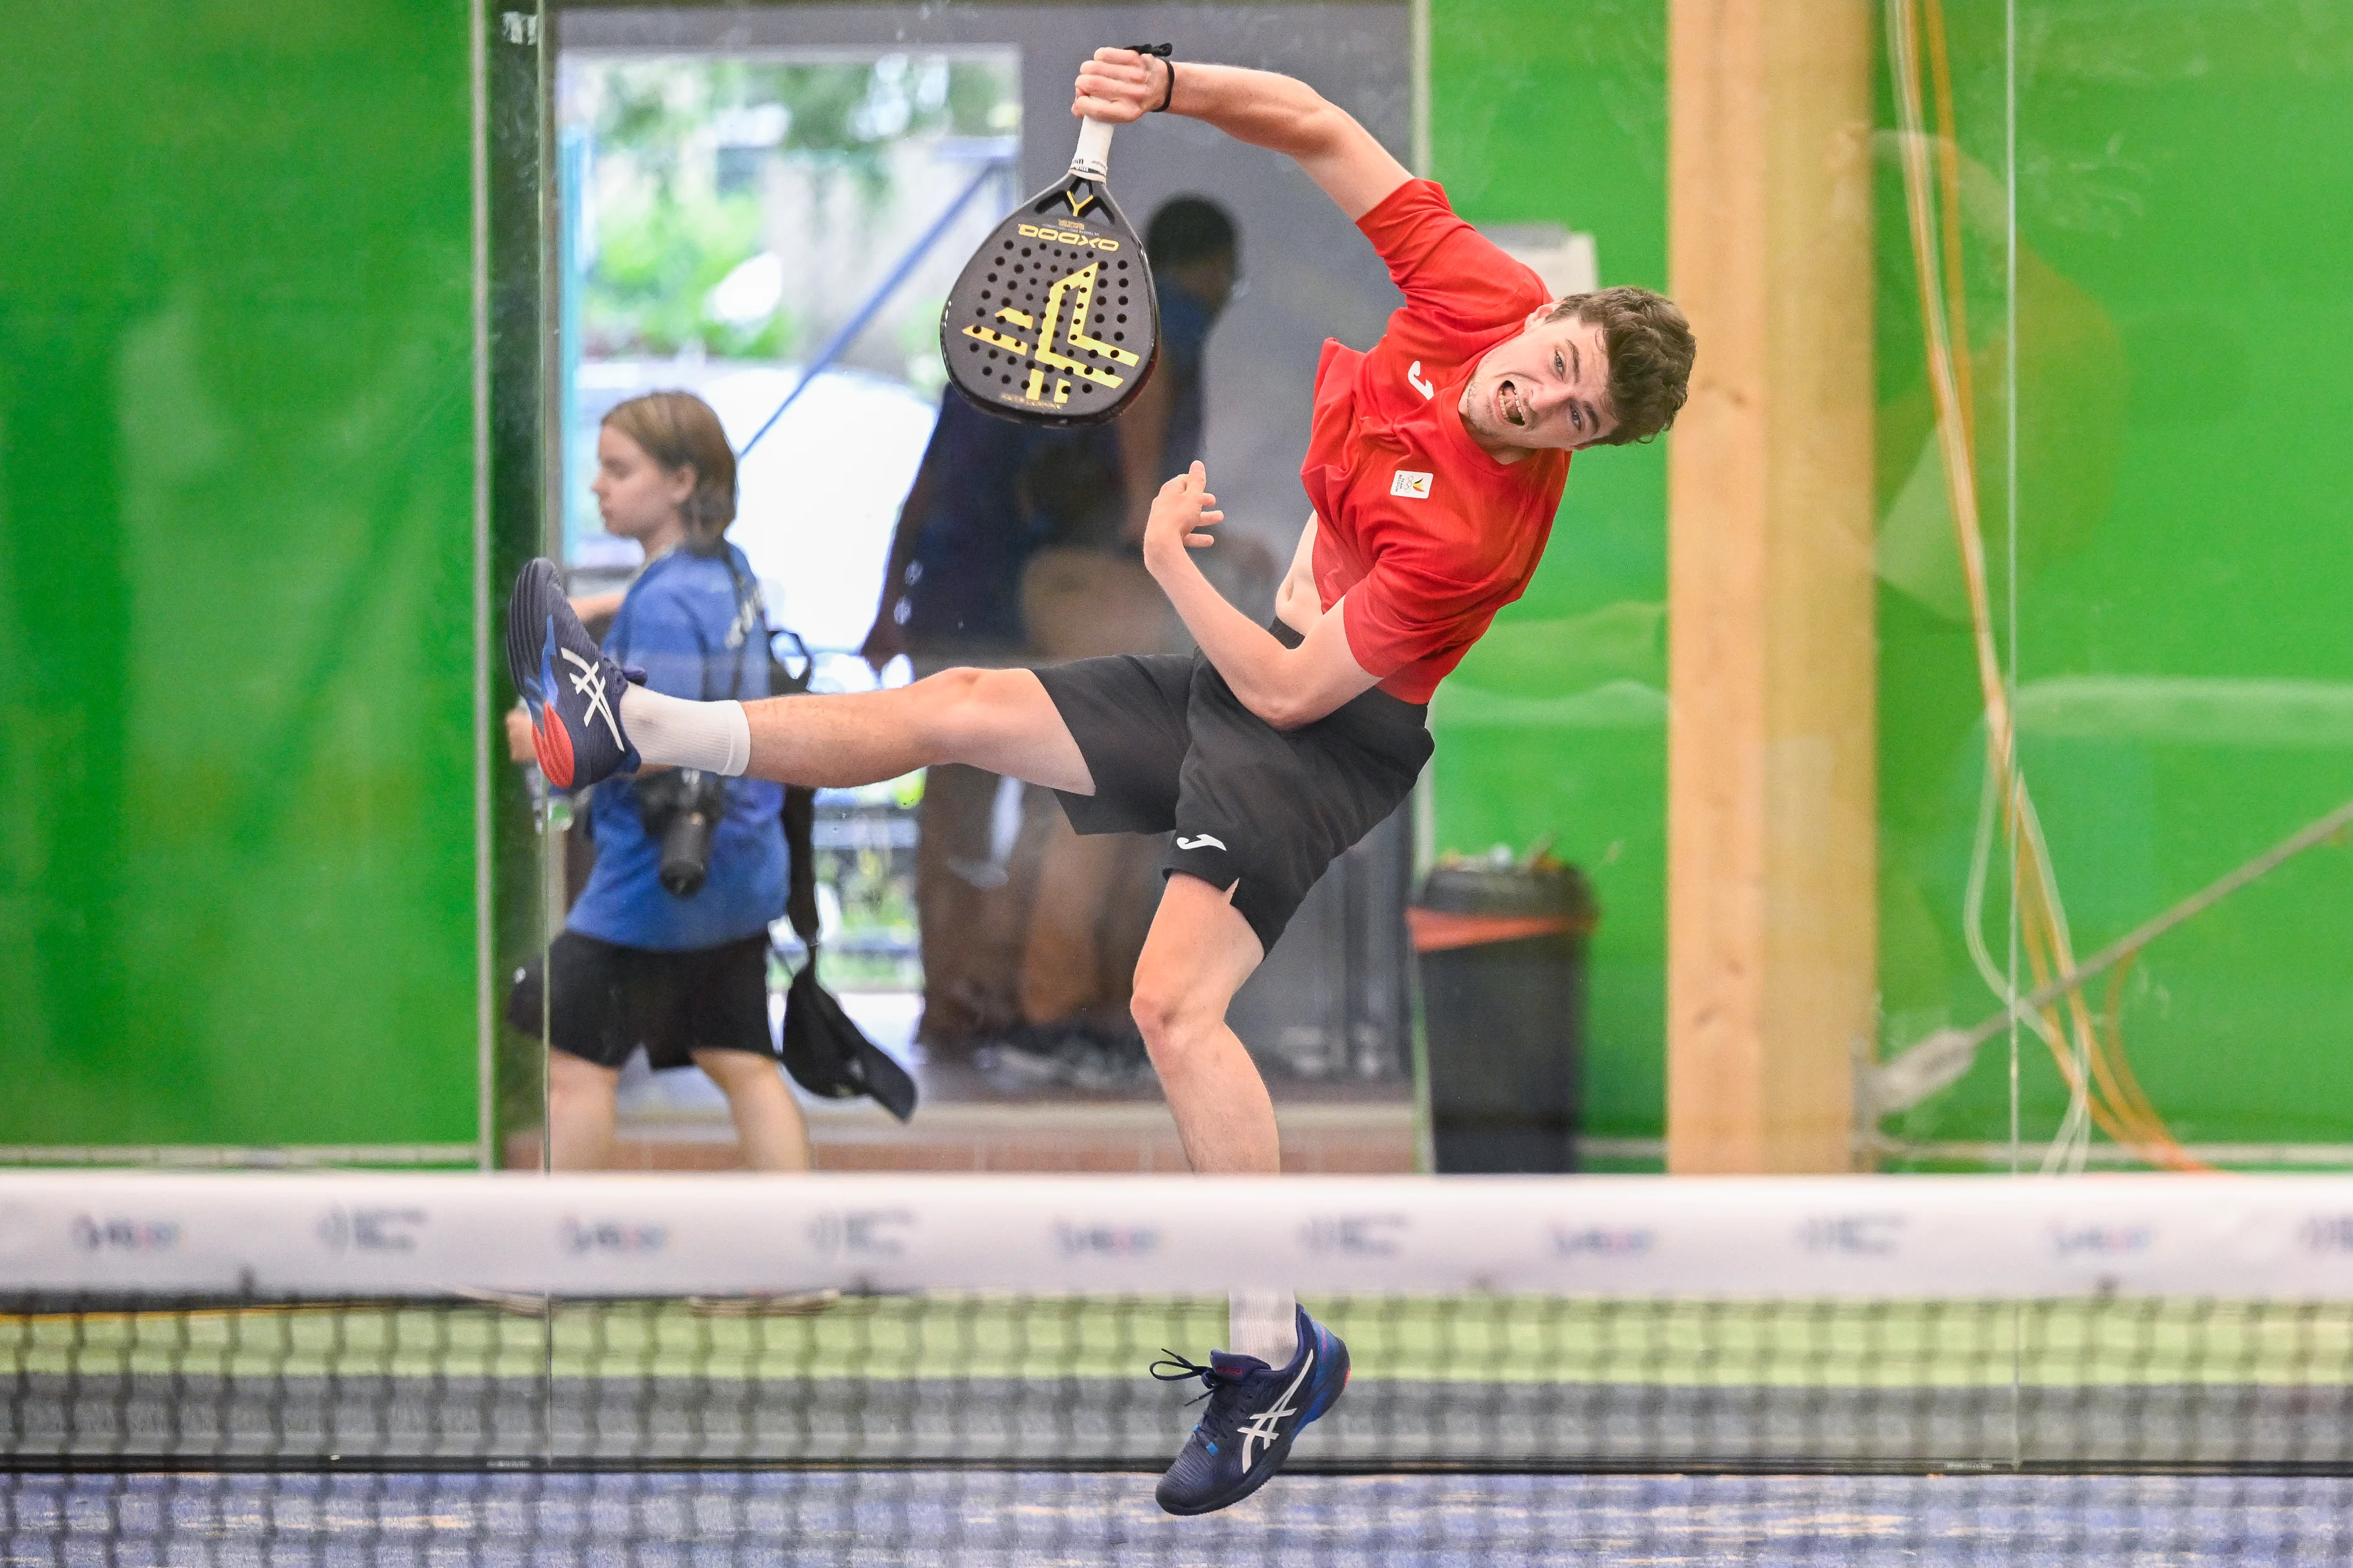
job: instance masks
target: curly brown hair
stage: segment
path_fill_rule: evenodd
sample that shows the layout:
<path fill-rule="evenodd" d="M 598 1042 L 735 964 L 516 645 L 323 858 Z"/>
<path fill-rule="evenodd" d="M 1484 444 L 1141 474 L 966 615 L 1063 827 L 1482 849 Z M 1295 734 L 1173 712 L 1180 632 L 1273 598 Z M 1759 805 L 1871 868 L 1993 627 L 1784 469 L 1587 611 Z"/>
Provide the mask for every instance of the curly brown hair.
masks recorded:
<path fill-rule="evenodd" d="M 1650 441 L 1671 426 L 1687 396 L 1688 382 L 1695 353 L 1695 342 L 1687 318 L 1669 298 L 1641 288 L 1621 286 L 1563 297 L 1545 319 L 1554 322 L 1572 316 L 1601 329 L 1609 366 L 1608 395 L 1618 423 L 1599 444 L 1621 445 Z"/>
<path fill-rule="evenodd" d="M 712 551 L 735 516 L 737 501 L 736 460 L 719 419 L 704 401 L 691 392 L 668 390 L 646 394 L 619 403 L 601 421 L 633 439 L 659 467 L 670 473 L 690 467 L 696 476 L 695 489 L 680 506 L 690 548 Z"/>

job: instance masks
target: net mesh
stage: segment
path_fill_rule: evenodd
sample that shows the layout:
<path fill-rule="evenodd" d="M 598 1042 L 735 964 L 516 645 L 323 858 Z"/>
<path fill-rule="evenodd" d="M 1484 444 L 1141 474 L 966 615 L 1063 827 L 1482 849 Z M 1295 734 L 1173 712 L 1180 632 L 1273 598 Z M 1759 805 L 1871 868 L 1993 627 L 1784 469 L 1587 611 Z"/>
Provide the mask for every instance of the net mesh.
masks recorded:
<path fill-rule="evenodd" d="M 1281 1182 L 822 1179 L 80 1178 L 0 1182 L 0 1436 L 8 1563 L 745 1562 L 2353 1562 L 2353 1193 L 2321 1182 Z M 1301 1281 L 1303 1304 L 1349 1344 L 1351 1384 L 1264 1492 L 1210 1520 L 1161 1516 L 1151 1487 L 1190 1428 L 1198 1387 L 1145 1376 L 1164 1348 L 1200 1360 L 1224 1341 L 1227 1289 L 1266 1284 L 1276 1268 Z"/>

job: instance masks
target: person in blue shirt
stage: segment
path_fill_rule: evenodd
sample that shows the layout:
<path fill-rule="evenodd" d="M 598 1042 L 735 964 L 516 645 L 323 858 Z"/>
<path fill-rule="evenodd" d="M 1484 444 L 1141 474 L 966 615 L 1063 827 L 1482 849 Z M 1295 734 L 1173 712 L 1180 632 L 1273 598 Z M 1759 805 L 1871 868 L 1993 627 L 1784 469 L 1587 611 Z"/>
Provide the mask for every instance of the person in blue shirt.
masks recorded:
<path fill-rule="evenodd" d="M 663 884 L 658 828 L 691 779 L 651 766 L 597 784 L 586 812 L 597 858 L 547 958 L 554 980 L 543 1004 L 536 965 L 526 969 L 510 999 L 510 1022 L 535 1036 L 547 1016 L 551 1163 L 557 1169 L 598 1169 L 609 1163 L 620 1067 L 640 1044 L 655 1068 L 697 1064 L 726 1092 L 744 1158 L 754 1170 L 805 1170 L 809 1163 L 805 1122 L 777 1065 L 768 1000 L 769 923 L 783 915 L 787 884 L 781 784 L 707 775 L 723 805 L 712 830 L 702 884 L 685 895 Z M 715 414 L 690 392 L 658 392 L 621 403 L 604 417 L 594 489 L 607 532 L 640 542 L 648 563 L 620 600 L 603 649 L 622 666 L 642 668 L 650 690 L 701 700 L 769 696 L 768 632 L 754 575 L 742 552 L 723 538 L 736 509 L 735 460 Z M 532 755 L 526 721 L 519 755 Z"/>

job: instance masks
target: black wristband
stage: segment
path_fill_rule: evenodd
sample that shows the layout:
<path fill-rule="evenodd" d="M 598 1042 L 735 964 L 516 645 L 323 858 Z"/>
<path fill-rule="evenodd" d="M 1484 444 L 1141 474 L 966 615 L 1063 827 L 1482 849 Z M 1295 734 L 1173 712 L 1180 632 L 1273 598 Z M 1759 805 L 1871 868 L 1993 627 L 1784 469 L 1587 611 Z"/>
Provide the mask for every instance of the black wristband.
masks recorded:
<path fill-rule="evenodd" d="M 1163 100 L 1152 112 L 1168 111 L 1173 101 L 1174 81 L 1173 44 L 1130 46 L 1134 53 L 1161 58 L 1166 69 L 1167 75 Z"/>

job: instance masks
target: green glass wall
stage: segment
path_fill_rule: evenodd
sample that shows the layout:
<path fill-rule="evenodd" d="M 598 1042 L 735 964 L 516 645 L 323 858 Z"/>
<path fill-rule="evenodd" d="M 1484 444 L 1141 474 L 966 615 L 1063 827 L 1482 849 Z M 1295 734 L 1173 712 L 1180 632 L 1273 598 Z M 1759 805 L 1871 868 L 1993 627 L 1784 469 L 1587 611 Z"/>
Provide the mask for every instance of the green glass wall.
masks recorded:
<path fill-rule="evenodd" d="M 0 184 L 8 215 L 0 263 L 0 1053 L 9 1067 L 0 1145 L 330 1145 L 470 1159 L 478 1134 L 471 43 L 462 0 L 289 7 L 141 2 L 16 13 L 0 69 Z"/>
<path fill-rule="evenodd" d="M 2084 956 L 2353 795 L 2353 636 L 2340 614 L 2337 502 L 2353 486 L 2353 448 L 2336 431 L 2353 367 L 2353 297 L 2342 285 L 2353 206 L 2353 38 L 2336 10 L 2288 5 L 2137 6 L 1961 0 L 1943 6 L 1955 129 L 1959 293 L 1997 664 L 2074 956 Z M 1470 851 L 1554 835 L 1601 893 L 1586 1085 L 1595 1134 L 1658 1135 L 1663 1044 L 1663 453 L 1643 448 L 1580 458 L 1542 573 L 1436 702 L 1435 847 Z M 1936 430 L 1887 57 L 1877 70 L 1882 1054 L 1991 1014 L 2036 974 L 2010 941 L 2013 877 L 1998 826 L 1987 857 L 1981 919 L 1991 983 L 1969 955 L 1963 920 L 1987 775 L 1985 708 Z M 2153 945 L 2122 981 L 2109 1030 L 2105 984 L 2086 994 L 2105 1049 L 2116 1040 L 2174 1137 L 2246 1163 L 2331 1154 L 2279 1145 L 2353 1143 L 2343 1039 L 2353 1012 L 2336 930 L 2353 885 L 2353 856 L 2323 847 Z M 1602 281 L 1664 286 L 1665 5 L 1655 2 L 1579 6 L 1535 28 L 1502 5 L 1451 0 L 1430 7 L 1431 170 L 1475 222 L 1554 221 L 1597 233 Z M 1996 1039 L 1963 1082 L 1886 1123 L 1901 1164 L 2009 1163 L 2012 1095 L 2007 1040 Z M 2069 1095 L 2047 1048 L 2030 1033 L 2021 1040 L 2017 1126 L 2031 1165 L 2061 1126 Z"/>
<path fill-rule="evenodd" d="M 2353 795 L 2353 638 L 2342 614 L 2342 499 L 2353 487 L 2353 447 L 2337 429 L 2353 380 L 2353 299 L 2343 284 L 2353 212 L 2353 37 L 2338 7 L 2030 4 L 2007 31 L 1999 4 L 1948 5 L 1978 441 L 1996 632 L 2016 711 L 2020 757 L 2076 954 L 2086 955 Z M 1884 162 L 1880 199 L 1883 1051 L 1999 1009 L 1968 953 L 1962 918 L 1985 774 L 1985 732 L 1946 510 L 1922 445 L 1927 419 L 1918 292 L 1895 165 Z M 2104 981 L 2086 994 L 2104 1050 L 2121 1049 L 2173 1137 L 2243 1163 L 2289 1163 L 2316 1152 L 2265 1146 L 2353 1142 L 2353 1072 L 2342 1046 L 2353 1012 L 2338 927 L 2353 887 L 2353 858 L 2339 846 L 2316 850 L 2154 943 L 2111 994 Z M 1998 1038 L 1962 1083 L 1887 1126 L 1929 1159 L 2010 1134 L 2010 1055 Z M 2045 1044 L 2026 1033 L 2019 1046 L 2020 1126 L 2032 1164 L 2066 1112 L 2066 1083 Z M 2014 889 L 1996 831 L 1983 928 L 1994 960 L 2032 985 L 2031 961 L 2010 957 Z M 1999 173 L 2015 158 L 2015 251 Z"/>
<path fill-rule="evenodd" d="M 1499 842 L 1522 852 L 1545 837 L 1593 879 L 1603 914 L 1592 949 L 1584 1109 L 1592 1137 L 1655 1139 L 1662 1133 L 1665 918 L 1665 467 L 1663 444 L 1594 451 L 1577 458 L 1543 565 L 1527 591 L 1439 690 L 1431 713 L 1438 747 L 1431 769 L 1436 849 L 1478 853 Z M 1595 236 L 1600 282 L 1666 288 L 1666 19 L 1662 0 L 1608 0 L 1547 12 L 1538 25 L 1525 8 L 1492 0 L 1440 0 L 1430 6 L 1430 167 L 1462 216 L 1483 226 L 1551 222 Z"/>
<path fill-rule="evenodd" d="M 143 4 L 19 17 L 0 75 L 7 244 L 0 249 L 0 1049 L 15 1074 L 0 1144 L 466 1144 L 478 1136 L 470 52 L 466 7 L 442 3 L 286 12 Z M 2337 515 L 2353 460 L 2334 426 L 2353 373 L 2353 302 L 2340 283 L 2353 217 L 2353 37 L 2328 6 L 2101 5 L 1971 0 L 1947 8 L 1959 143 L 1999 198 L 1963 235 L 1981 480 L 2004 680 L 2015 694 L 2022 759 L 2078 954 L 2087 952 L 2353 793 L 2353 637 L 2337 611 Z M 1438 700 L 1434 845 L 1471 851 L 1550 836 L 1599 889 L 1588 1096 L 1590 1131 L 1642 1138 L 1660 1131 L 1663 983 L 1663 452 L 1653 447 L 1580 458 L 1544 571 Z M 1982 706 L 1940 529 L 1918 307 L 1898 163 L 1883 147 L 1879 178 L 1883 1052 L 1996 1006 L 1961 932 L 1985 766 Z M 1554 222 L 1596 234 L 1603 281 L 1665 285 L 1665 23 L 1662 0 L 1605 0 L 1530 24 L 1495 0 L 1440 0 L 1429 18 L 1431 170 L 1476 222 Z M 2353 1005 L 2335 935 L 2353 863 L 2321 848 L 2151 948 L 2117 996 L 2125 1046 L 2175 1135 L 2201 1143 L 2350 1142 L 2341 1049 Z M 2009 1059 L 1999 1043 L 1959 1086 L 1888 1124 L 1926 1158 L 2009 1136 Z M 2031 1037 L 2021 1058 L 2021 1131 L 2048 1138 L 2064 1109 L 2060 1074 Z M 1998 966 L 2010 965 L 2008 868 L 1996 852 L 1982 921 Z M 537 425 L 520 384 L 492 435 L 522 452 Z M 2005 209 L 2016 166 L 2015 289 Z"/>

